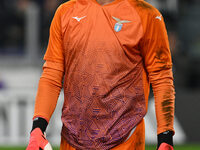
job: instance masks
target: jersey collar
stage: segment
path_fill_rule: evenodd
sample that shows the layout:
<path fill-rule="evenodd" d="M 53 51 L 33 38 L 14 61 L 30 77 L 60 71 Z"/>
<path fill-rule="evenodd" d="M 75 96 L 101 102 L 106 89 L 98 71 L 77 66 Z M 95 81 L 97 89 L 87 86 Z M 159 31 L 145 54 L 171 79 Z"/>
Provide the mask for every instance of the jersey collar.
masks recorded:
<path fill-rule="evenodd" d="M 102 7 L 113 5 L 119 2 L 120 2 L 125 0 L 115 0 L 105 5 L 101 5 L 95 0 L 88 0 L 91 1 L 96 4 Z"/>

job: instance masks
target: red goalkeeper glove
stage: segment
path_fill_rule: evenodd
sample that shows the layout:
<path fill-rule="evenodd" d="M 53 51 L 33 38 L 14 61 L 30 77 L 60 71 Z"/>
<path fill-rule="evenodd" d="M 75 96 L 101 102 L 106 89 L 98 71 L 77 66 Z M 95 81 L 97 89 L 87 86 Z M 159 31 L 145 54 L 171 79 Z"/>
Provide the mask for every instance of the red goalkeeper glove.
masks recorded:
<path fill-rule="evenodd" d="M 173 147 L 173 132 L 171 131 L 165 131 L 167 132 L 160 133 L 158 136 L 158 141 L 157 150 L 174 150 Z"/>
<path fill-rule="evenodd" d="M 174 150 L 172 146 L 166 143 L 162 143 L 159 147 L 158 150 Z"/>
<path fill-rule="evenodd" d="M 39 128 L 36 128 L 31 132 L 29 144 L 26 150 L 41 150 L 39 149 L 46 150 L 52 150 L 52 148 L 50 144 L 42 132 Z"/>
<path fill-rule="evenodd" d="M 29 144 L 26 150 L 52 150 L 51 146 L 46 138 L 44 134 L 47 127 L 48 123 L 45 119 L 38 117 L 40 118 L 35 118 L 33 121 L 32 131 L 31 132 Z"/>

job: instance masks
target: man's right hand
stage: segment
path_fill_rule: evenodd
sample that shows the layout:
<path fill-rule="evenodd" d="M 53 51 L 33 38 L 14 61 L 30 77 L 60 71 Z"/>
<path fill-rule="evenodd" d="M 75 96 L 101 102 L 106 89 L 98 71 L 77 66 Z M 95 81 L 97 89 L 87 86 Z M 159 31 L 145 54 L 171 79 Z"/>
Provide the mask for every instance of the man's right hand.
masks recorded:
<path fill-rule="evenodd" d="M 46 138 L 45 136 L 40 129 L 41 128 L 36 128 L 31 132 L 30 137 L 29 144 L 27 148 L 25 149 L 28 150 L 41 150 L 39 149 L 46 150 L 52 150 L 52 148 L 50 144 Z"/>

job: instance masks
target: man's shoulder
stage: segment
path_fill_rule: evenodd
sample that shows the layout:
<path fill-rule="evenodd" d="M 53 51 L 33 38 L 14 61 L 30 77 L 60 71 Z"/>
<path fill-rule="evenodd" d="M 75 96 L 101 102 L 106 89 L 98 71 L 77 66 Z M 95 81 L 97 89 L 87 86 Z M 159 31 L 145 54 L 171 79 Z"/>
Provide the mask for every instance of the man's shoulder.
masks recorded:
<path fill-rule="evenodd" d="M 64 8 L 71 6 L 72 6 L 78 1 L 76 0 L 70 0 L 68 1 L 63 3 L 62 6 Z"/>
<path fill-rule="evenodd" d="M 63 13 L 72 8 L 74 8 L 72 7 L 76 4 L 77 0 L 70 0 L 66 2 L 65 2 L 58 7 L 58 10 L 62 12 L 60 13 Z"/>
<path fill-rule="evenodd" d="M 135 10 L 136 9 L 139 15 L 142 16 L 147 16 L 149 17 L 154 16 L 158 16 L 160 13 L 157 8 L 156 8 L 147 2 L 143 0 L 128 0 L 129 2 L 132 6 L 132 8 L 133 6 Z"/>

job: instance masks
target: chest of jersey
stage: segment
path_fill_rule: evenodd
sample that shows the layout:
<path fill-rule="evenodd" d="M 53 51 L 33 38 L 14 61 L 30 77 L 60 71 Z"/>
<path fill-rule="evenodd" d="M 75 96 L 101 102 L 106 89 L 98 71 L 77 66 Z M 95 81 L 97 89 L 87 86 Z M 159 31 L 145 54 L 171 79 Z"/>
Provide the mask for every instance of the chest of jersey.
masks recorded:
<path fill-rule="evenodd" d="M 136 12 L 127 2 L 123 0 L 111 5 L 101 6 L 91 1 L 87 2 L 80 0 L 74 5 L 72 12 L 61 19 L 67 21 L 63 26 L 63 37 L 65 61 L 65 78 L 64 82 L 65 102 L 62 120 L 64 120 L 66 129 L 62 133 L 71 144 L 80 149 L 109 149 L 117 145 L 141 119 L 146 112 L 145 105 L 142 75 L 143 71 L 143 67 L 142 58 L 138 49 L 138 44 L 142 36 L 142 28 Z"/>
<path fill-rule="evenodd" d="M 89 2 L 79 2 L 75 5 L 73 10 L 70 15 L 68 15 L 66 19 L 68 20 L 63 33 L 64 35 L 64 40 L 65 56 L 71 60 L 72 53 L 74 56 L 85 55 L 85 57 L 93 57 L 98 54 L 104 54 L 110 57 L 114 57 L 118 59 L 127 59 L 132 62 L 135 62 L 139 54 L 138 48 L 138 44 L 142 36 L 142 28 L 139 17 L 136 12 L 126 1 L 122 1 L 114 4 L 109 5 L 101 6 L 91 1 Z"/>

